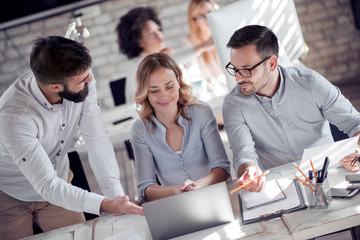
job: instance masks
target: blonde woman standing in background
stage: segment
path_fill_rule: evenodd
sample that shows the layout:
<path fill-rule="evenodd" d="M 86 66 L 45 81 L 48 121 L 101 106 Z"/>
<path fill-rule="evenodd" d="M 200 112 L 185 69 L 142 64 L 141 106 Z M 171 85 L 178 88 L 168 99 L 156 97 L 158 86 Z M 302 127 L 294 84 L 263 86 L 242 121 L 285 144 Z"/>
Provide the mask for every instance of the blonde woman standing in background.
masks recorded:
<path fill-rule="evenodd" d="M 215 2 L 211 0 L 191 0 L 188 9 L 188 13 L 189 35 L 185 42 L 187 46 L 191 45 L 195 46 L 204 42 L 212 36 L 211 30 L 206 17 L 207 14 L 219 8 Z M 215 87 L 219 93 L 213 93 L 216 95 L 221 95 L 225 93 L 224 91 L 226 88 L 226 81 L 215 48 L 203 52 L 197 56 L 197 62 L 192 62 L 192 65 L 189 64 L 185 66 L 189 71 L 192 66 L 197 65 L 201 72 L 201 76 L 206 80 L 206 87 L 209 92 L 213 92 Z M 190 76 L 195 73 L 188 72 Z"/>

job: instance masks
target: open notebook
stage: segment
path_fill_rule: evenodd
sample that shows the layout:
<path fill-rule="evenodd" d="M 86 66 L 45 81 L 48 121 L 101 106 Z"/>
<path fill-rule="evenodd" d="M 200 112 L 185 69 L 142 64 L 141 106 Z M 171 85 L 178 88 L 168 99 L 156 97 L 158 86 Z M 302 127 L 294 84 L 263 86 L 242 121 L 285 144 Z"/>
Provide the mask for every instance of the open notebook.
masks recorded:
<path fill-rule="evenodd" d="M 263 190 L 259 192 L 252 192 L 241 189 L 239 192 L 240 197 L 241 197 L 247 209 L 250 209 L 254 207 L 257 207 L 281 200 L 286 198 L 286 197 L 279 185 L 276 179 L 272 179 L 274 180 L 267 181 Z"/>
<path fill-rule="evenodd" d="M 257 201 L 251 203 L 251 199 L 254 199 L 256 195 L 253 193 L 245 191 L 240 191 L 238 195 L 239 195 L 240 207 L 242 219 L 243 223 L 246 224 L 281 216 L 282 214 L 302 209 L 306 207 L 301 188 L 299 184 L 298 180 L 286 179 L 272 180 L 268 182 L 265 187 L 259 195 Z M 275 194 L 271 194 L 272 191 Z"/>

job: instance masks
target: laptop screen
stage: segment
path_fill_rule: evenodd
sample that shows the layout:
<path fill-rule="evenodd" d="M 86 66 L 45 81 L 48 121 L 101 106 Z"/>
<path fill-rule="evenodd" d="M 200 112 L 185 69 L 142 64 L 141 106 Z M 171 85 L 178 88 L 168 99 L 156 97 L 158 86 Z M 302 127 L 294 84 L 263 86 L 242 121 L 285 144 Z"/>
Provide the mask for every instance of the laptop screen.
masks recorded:
<path fill-rule="evenodd" d="M 161 199 L 146 203 L 142 205 L 149 228 L 153 239 L 155 240 L 168 239 L 223 224 L 234 220 L 234 216 L 228 190 L 225 182 L 221 182 L 204 188 Z"/>

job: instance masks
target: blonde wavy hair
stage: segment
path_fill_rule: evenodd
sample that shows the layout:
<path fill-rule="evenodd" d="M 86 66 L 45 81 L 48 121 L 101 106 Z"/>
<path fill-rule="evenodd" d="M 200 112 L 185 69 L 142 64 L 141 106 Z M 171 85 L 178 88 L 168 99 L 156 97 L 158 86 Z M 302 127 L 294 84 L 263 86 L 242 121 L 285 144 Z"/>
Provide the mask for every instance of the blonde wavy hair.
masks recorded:
<path fill-rule="evenodd" d="M 166 68 L 174 71 L 176 77 L 179 85 L 179 89 L 178 112 L 176 118 L 177 120 L 180 115 L 184 117 L 185 119 L 190 120 L 186 112 L 186 107 L 192 105 L 200 105 L 196 102 L 196 98 L 192 94 L 192 87 L 184 82 L 182 72 L 178 65 L 171 57 L 164 53 L 155 53 L 147 56 L 142 60 L 138 67 L 136 74 L 136 79 L 137 87 L 134 99 L 136 103 L 138 113 L 140 118 L 145 121 L 146 127 L 150 122 L 153 126 L 152 130 L 155 130 L 156 126 L 151 118 L 154 114 L 154 110 L 148 99 L 149 87 L 149 79 L 151 74 L 157 70 L 161 68 Z"/>

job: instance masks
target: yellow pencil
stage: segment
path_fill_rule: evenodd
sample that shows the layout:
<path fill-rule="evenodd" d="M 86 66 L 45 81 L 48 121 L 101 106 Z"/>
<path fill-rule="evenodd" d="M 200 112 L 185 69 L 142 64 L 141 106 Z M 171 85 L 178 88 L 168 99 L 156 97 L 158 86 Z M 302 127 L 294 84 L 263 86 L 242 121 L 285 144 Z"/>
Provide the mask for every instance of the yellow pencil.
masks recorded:
<path fill-rule="evenodd" d="M 297 176 L 295 175 L 296 178 L 300 181 L 306 186 L 314 192 L 315 190 L 307 184 L 306 183 L 306 182 L 301 179 Z"/>
<path fill-rule="evenodd" d="M 295 166 L 305 178 L 311 185 L 312 183 L 312 182 L 301 170 L 298 165 L 294 162 L 293 163 Z"/>
<path fill-rule="evenodd" d="M 312 160 L 310 158 L 310 162 L 314 175 L 315 180 L 317 178 L 315 169 L 314 168 Z"/>
<path fill-rule="evenodd" d="M 245 183 L 238 187 L 232 190 L 231 193 L 233 193 L 248 185 L 255 180 L 267 174 L 268 172 L 269 174 L 269 170 L 266 171 L 259 175 L 251 179 Z"/>

